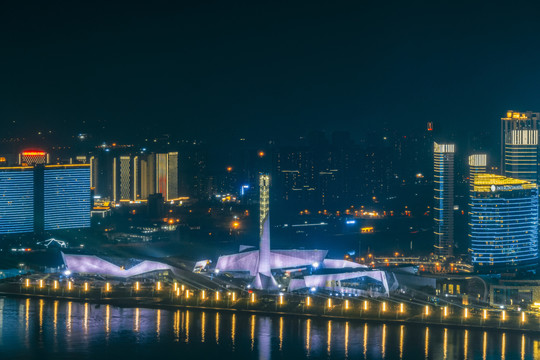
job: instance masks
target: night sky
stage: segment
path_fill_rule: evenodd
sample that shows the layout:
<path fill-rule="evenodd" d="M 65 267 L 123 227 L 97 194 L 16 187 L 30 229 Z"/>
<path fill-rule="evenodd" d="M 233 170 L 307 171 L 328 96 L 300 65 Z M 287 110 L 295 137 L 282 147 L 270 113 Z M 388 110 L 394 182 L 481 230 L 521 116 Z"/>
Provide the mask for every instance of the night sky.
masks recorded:
<path fill-rule="evenodd" d="M 507 109 L 540 111 L 540 11 L 535 7 L 519 6 L 513 1 L 498 5 L 492 2 L 470 6 L 471 1 L 402 2 L 362 1 L 215 1 L 124 3 L 115 2 L 73 1 L 62 2 L 11 0 L 0 4 L 0 41 L 1 45 L 0 114 L 4 134 L 11 135 L 29 131 L 52 131 L 67 135 L 104 129 L 106 137 L 126 137 L 170 132 L 180 137 L 277 137 L 318 129 L 327 131 L 348 130 L 357 136 L 370 127 L 387 125 L 399 129 L 423 129 L 425 122 L 432 121 L 449 131 L 471 125 L 476 130 L 491 128 L 498 135 L 500 118 Z"/>

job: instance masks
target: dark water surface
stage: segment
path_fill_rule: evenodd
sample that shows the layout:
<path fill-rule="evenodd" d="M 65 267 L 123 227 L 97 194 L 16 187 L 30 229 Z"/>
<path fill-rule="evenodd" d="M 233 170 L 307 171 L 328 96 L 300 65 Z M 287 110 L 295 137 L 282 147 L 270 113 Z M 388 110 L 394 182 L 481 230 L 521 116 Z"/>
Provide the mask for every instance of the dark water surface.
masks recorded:
<path fill-rule="evenodd" d="M 174 311 L 138 308 L 121 308 L 109 306 L 50 300 L 0 298 L 0 359 L 167 359 L 291 359 L 314 358 L 389 359 L 540 359 L 540 335 L 511 332 L 468 330 L 430 326 L 363 323 L 365 322 L 254 315 L 241 313 L 183 310 Z"/>

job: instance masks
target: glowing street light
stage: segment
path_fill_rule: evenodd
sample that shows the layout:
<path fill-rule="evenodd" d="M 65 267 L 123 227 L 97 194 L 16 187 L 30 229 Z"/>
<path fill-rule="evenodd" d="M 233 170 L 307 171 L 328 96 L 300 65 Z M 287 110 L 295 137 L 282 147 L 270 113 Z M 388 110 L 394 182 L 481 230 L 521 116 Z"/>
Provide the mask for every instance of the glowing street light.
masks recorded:
<path fill-rule="evenodd" d="M 368 309 L 368 301 L 366 300 L 365 299 L 363 308 L 366 312 Z"/>
<path fill-rule="evenodd" d="M 139 291 L 140 289 L 140 283 L 137 281 L 135 284 L 135 291 Z"/>
<path fill-rule="evenodd" d="M 205 290 L 202 290 L 201 293 L 201 299 L 204 300 L 205 300 L 206 296 Z"/>
<path fill-rule="evenodd" d="M 502 321 L 505 321 L 506 319 L 506 312 L 504 309 L 502 312 Z"/>
<path fill-rule="evenodd" d="M 402 303 L 400 303 L 400 313 L 404 313 L 404 304 Z"/>
<path fill-rule="evenodd" d="M 521 322 L 524 323 L 525 323 L 526 319 L 525 317 L 525 313 L 523 310 L 521 313 Z"/>
<path fill-rule="evenodd" d="M 58 281 L 56 280 L 54 280 L 53 285 L 53 287 L 55 290 L 58 289 Z"/>
<path fill-rule="evenodd" d="M 465 308 L 464 311 L 464 318 L 467 319 L 468 317 L 468 308 Z"/>
<path fill-rule="evenodd" d="M 39 288 L 43 288 L 44 284 L 43 280 L 40 279 L 39 282 Z"/>
<path fill-rule="evenodd" d="M 381 307 L 382 307 L 382 311 L 385 312 L 386 312 L 387 308 L 387 306 L 386 302 L 382 302 Z"/>
<path fill-rule="evenodd" d="M 446 305 L 443 309 L 445 319 L 448 315 L 448 308 Z"/>
<path fill-rule="evenodd" d="M 250 299 L 251 303 L 255 303 L 255 293 L 251 293 L 251 295 Z"/>
<path fill-rule="evenodd" d="M 327 307 L 330 308 L 332 307 L 332 300 L 330 297 L 327 301 Z"/>
<path fill-rule="evenodd" d="M 311 297 L 308 296 L 306 299 L 306 306 L 309 306 L 307 307 L 311 306 Z"/>
<path fill-rule="evenodd" d="M 84 285 L 84 290 L 86 293 L 89 289 L 89 285 L 88 282 L 85 282 Z"/>
<path fill-rule="evenodd" d="M 30 280 L 28 277 L 25 281 L 25 285 L 26 287 L 30 287 Z"/>
<path fill-rule="evenodd" d="M 156 290 L 159 291 L 161 290 L 161 283 L 159 280 L 156 285 Z"/>
<path fill-rule="evenodd" d="M 425 308 L 425 315 L 428 316 L 429 316 L 430 311 L 429 306 L 430 305 L 426 305 Z"/>
<path fill-rule="evenodd" d="M 279 304 L 282 305 L 283 305 L 284 300 L 283 295 L 284 294 L 280 294 L 279 297 Z"/>
<path fill-rule="evenodd" d="M 112 291 L 111 290 L 111 286 L 109 282 L 107 282 L 105 287 L 105 291 L 108 292 Z"/>
<path fill-rule="evenodd" d="M 487 309 L 484 309 L 483 312 L 483 319 L 486 320 L 487 318 Z"/>
<path fill-rule="evenodd" d="M 217 291 L 215 293 L 215 300 L 219 301 L 220 299 L 220 293 L 221 292 Z"/>
<path fill-rule="evenodd" d="M 345 309 L 348 310 L 349 308 L 349 300 L 345 300 Z"/>

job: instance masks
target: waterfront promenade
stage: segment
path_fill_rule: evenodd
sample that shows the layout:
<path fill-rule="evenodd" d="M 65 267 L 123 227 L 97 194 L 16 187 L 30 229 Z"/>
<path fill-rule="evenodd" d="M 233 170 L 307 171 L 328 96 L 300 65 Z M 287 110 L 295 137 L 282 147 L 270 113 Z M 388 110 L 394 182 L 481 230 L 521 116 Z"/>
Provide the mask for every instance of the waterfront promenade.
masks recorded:
<path fill-rule="evenodd" d="M 540 332 L 540 314 L 535 312 L 488 308 L 469 307 L 457 305 L 439 305 L 432 303 L 413 302 L 409 299 L 393 297 L 376 298 L 360 297 L 338 297 L 315 293 L 311 294 L 267 293 L 235 290 L 225 291 L 214 291 L 188 288 L 185 284 L 175 283 L 167 284 L 159 282 L 150 284 L 137 282 L 123 286 L 112 286 L 109 282 L 95 286 L 89 282 L 77 284 L 41 281 L 28 281 L 19 284 L 5 282 L 0 284 L 0 295 L 7 296 L 44 298 L 100 304 L 109 304 L 121 307 L 162 308 L 166 309 L 189 308 L 223 311 L 310 317 L 335 318 L 378 322 L 419 324 L 469 328 L 494 329 L 514 331 Z"/>

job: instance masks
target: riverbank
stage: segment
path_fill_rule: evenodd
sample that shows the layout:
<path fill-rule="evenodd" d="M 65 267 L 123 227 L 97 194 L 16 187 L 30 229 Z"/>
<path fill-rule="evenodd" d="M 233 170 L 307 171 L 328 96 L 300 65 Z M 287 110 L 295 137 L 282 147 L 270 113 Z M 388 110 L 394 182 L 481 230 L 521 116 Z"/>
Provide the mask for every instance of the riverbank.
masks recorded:
<path fill-rule="evenodd" d="M 407 312 L 392 312 L 393 306 L 384 302 L 384 312 L 381 300 L 374 300 L 367 310 L 363 309 L 364 303 L 360 303 L 352 299 L 332 299 L 336 304 L 328 307 L 328 298 L 320 305 L 321 298 L 311 299 L 311 305 L 307 307 L 305 300 L 301 309 L 293 304 L 298 301 L 298 296 L 290 295 L 288 301 L 277 299 L 269 299 L 270 295 L 251 302 L 254 298 L 249 296 L 236 298 L 234 302 L 226 299 L 213 301 L 209 299 L 202 301 L 192 298 L 192 302 L 184 297 L 175 298 L 174 294 L 170 296 L 134 296 L 102 297 L 69 296 L 58 294 L 51 294 L 24 292 L 12 292 L 0 291 L 0 296 L 16 298 L 30 298 L 50 300 L 70 301 L 79 303 L 106 304 L 122 308 L 140 308 L 172 310 L 187 309 L 206 311 L 237 313 L 247 313 L 255 315 L 306 318 L 316 318 L 358 322 L 401 324 L 432 326 L 447 328 L 540 333 L 539 318 L 535 316 L 534 318 L 529 317 L 529 321 L 516 321 L 507 315 L 505 319 L 491 319 L 481 313 L 470 310 L 466 318 L 459 318 L 455 312 L 448 309 L 432 309 L 432 314 L 427 314 L 411 309 Z M 275 302 L 273 310 L 267 305 Z M 435 313 L 440 311 L 440 317 Z M 378 311 L 373 307 L 379 307 Z M 336 303 L 341 300 L 341 304 Z"/>

